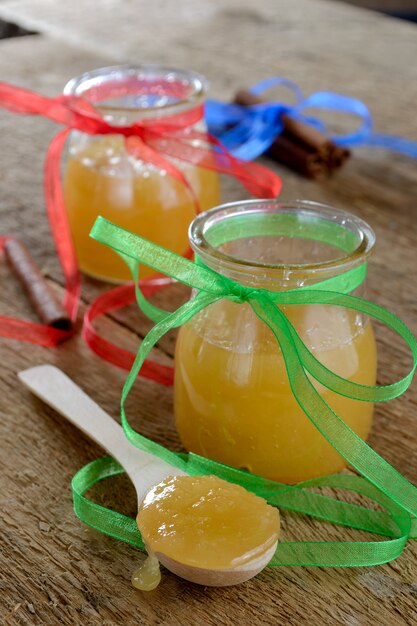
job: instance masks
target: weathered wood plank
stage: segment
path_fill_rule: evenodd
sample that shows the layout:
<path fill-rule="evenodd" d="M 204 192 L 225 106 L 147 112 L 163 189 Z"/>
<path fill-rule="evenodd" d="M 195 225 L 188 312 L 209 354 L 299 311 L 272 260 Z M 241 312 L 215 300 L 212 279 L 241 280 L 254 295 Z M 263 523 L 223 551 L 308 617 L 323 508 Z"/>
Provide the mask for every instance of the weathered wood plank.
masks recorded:
<path fill-rule="evenodd" d="M 103 452 L 16 384 L 16 371 L 38 363 L 51 362 L 61 367 L 116 419 L 125 373 L 95 357 L 78 337 L 53 351 L 12 341 L 0 340 L 1 447 L 0 568 L 1 615 L 5 624 L 163 624 L 169 626 L 192 624 L 269 624 L 366 626 L 377 623 L 388 626 L 416 624 L 417 548 L 411 543 L 399 561 L 376 568 L 341 570 L 286 568 L 269 569 L 247 584 L 232 589 L 205 589 L 184 582 L 167 573 L 159 590 L 143 595 L 130 588 L 129 575 L 143 556 L 132 548 L 83 527 L 73 515 L 69 482 L 76 469 Z M 335 89 L 363 99 L 372 108 L 379 129 L 417 139 L 416 101 L 415 64 L 405 64 L 415 41 L 415 32 L 383 18 L 372 21 L 368 14 L 319 2 L 264 1 L 257 6 L 217 0 L 214 4 L 204 3 L 206 14 L 170 30 L 164 45 L 150 32 L 135 49 L 139 35 L 124 38 L 119 48 L 108 34 L 110 27 L 106 10 L 88 42 L 95 53 L 66 44 L 78 28 L 68 19 L 66 34 L 59 30 L 61 41 L 39 37 L 1 42 L 0 76 L 53 96 L 70 76 L 121 58 L 136 61 L 139 54 L 151 60 L 187 66 L 192 55 L 194 66 L 210 78 L 215 96 L 229 98 L 237 87 L 278 72 L 299 81 L 307 92 L 318 89 Z M 369 297 L 396 312 L 417 332 L 417 285 L 414 279 L 417 230 L 415 226 L 416 162 L 369 149 L 357 151 L 345 169 L 324 184 L 307 181 L 280 166 L 272 165 L 285 179 L 283 198 L 304 197 L 348 209 L 372 223 L 380 242 L 370 268 Z M 19 117 L 0 111 L 2 196 L 0 200 L 1 231 L 22 235 L 58 290 L 62 284 L 43 208 L 42 189 L 42 160 L 48 142 L 56 129 L 51 122 Z M 417 474 L 417 449 L 414 422 L 417 394 L 415 383 L 405 397 L 377 408 L 371 444 L 412 481 Z M 141 380 L 128 403 L 132 423 L 146 435 L 174 449 L 181 449 L 172 421 L 172 390 Z M 107 336 L 124 346 L 134 348 L 149 326 L 133 306 L 100 323 Z M 290 515 L 284 515 L 284 539 L 359 537 L 359 533 L 341 531 Z M 381 330 L 379 381 L 387 383 L 404 371 L 406 350 Z M 5 267 L 0 264 L 0 312 L 35 319 Z M 97 499 L 133 515 L 135 508 L 134 492 L 122 478 L 96 491 Z M 176 286 L 157 296 L 161 303 L 171 307 L 188 293 Z M 163 340 L 154 357 L 170 363 L 174 344 L 174 335 Z M 31 2 L 1 3 L 5 10 L 30 19 Z M 88 303 L 103 287 L 86 278 L 83 287 L 83 303 Z M 239 199 L 247 195 L 229 181 L 225 190 L 226 199 Z M 39 4 L 39 16 L 50 29 L 42 11 L 51 5 L 44 1 Z M 179 2 L 178 15 L 189 3 Z M 345 28 L 348 15 L 355 28 Z M 240 37 L 225 37 L 233 29 Z M 149 10 L 148 20 L 155 20 L 155 13 Z M 369 46 L 358 45 L 366 36 Z M 58 11 L 49 20 L 59 20 Z"/>

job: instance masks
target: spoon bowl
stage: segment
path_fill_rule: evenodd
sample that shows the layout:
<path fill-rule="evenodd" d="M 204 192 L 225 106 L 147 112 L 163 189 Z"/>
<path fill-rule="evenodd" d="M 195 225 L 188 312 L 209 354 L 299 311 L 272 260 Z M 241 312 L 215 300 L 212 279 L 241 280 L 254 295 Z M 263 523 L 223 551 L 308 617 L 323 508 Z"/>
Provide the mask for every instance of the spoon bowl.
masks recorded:
<path fill-rule="evenodd" d="M 173 559 L 167 555 L 156 552 L 155 555 L 163 566 L 170 571 L 180 577 L 191 582 L 206 586 L 231 586 L 245 582 L 255 576 L 263 570 L 272 558 L 277 548 L 277 541 L 271 547 L 262 554 L 244 565 L 238 567 L 227 569 L 210 569 L 187 565 Z"/>

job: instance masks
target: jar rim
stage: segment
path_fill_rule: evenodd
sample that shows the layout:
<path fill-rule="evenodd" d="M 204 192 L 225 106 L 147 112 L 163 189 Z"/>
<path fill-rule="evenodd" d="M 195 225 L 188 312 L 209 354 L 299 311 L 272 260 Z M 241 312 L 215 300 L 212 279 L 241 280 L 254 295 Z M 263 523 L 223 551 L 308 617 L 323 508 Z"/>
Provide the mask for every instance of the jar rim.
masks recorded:
<path fill-rule="evenodd" d="M 157 111 L 161 113 L 167 113 L 190 108 L 198 105 L 205 97 L 207 90 L 207 81 L 204 76 L 191 70 L 185 70 L 157 64 L 148 64 L 138 65 L 123 64 L 98 68 L 76 76 L 69 80 L 64 87 L 63 92 L 64 96 L 80 96 L 88 99 L 88 93 L 92 93 L 95 88 L 104 86 L 106 82 L 117 81 L 122 82 L 133 78 L 150 79 L 164 79 L 169 84 L 180 83 L 189 87 L 186 97 L 180 98 L 176 101 L 151 107 L 137 106 L 130 106 L 102 104 L 96 100 L 91 103 L 98 105 L 103 112 L 124 112 L 146 114 Z"/>
<path fill-rule="evenodd" d="M 351 213 L 328 205 L 312 201 L 300 200 L 284 202 L 278 200 L 256 199 L 222 204 L 200 214 L 194 219 L 189 228 L 189 238 L 191 247 L 201 260 L 207 265 L 237 279 L 255 274 L 265 280 L 265 272 L 268 272 L 269 282 L 283 274 L 290 275 L 292 280 L 297 280 L 297 276 L 302 274 L 303 278 L 318 280 L 340 273 L 364 263 L 374 249 L 375 241 L 375 234 L 372 228 L 363 220 Z M 228 254 L 211 243 L 208 238 L 208 233 L 216 225 L 232 218 L 271 213 L 277 215 L 299 215 L 305 218 L 316 218 L 324 222 L 328 222 L 345 229 L 357 237 L 357 244 L 354 249 L 334 259 L 308 263 L 269 263 L 244 259 Z"/>

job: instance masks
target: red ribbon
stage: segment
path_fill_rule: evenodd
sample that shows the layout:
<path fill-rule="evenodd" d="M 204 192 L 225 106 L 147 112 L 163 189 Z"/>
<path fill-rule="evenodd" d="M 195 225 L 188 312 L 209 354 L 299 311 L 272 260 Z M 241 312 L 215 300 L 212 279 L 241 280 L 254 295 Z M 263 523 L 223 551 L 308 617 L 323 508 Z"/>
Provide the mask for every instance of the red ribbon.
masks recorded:
<path fill-rule="evenodd" d="M 47 213 L 57 253 L 65 278 L 65 291 L 64 304 L 72 320 L 76 321 L 81 289 L 81 278 L 66 211 L 61 183 L 60 168 L 62 151 L 69 132 L 75 130 L 92 135 L 120 134 L 124 136 L 127 151 L 133 156 L 164 170 L 183 184 L 190 193 L 198 213 L 198 201 L 191 186 L 183 174 L 169 159 L 173 158 L 236 177 L 249 192 L 256 196 L 270 198 L 278 196 L 282 182 L 276 174 L 257 164 L 244 162 L 232 156 L 216 138 L 191 128 L 202 118 L 204 113 L 202 105 L 158 119 L 144 119 L 127 126 L 120 126 L 108 123 L 96 108 L 85 99 L 73 96 L 61 96 L 50 98 L 0 81 L 0 106 L 16 113 L 40 115 L 66 127 L 55 136 L 48 149 L 45 162 L 45 198 Z M 84 319 L 83 336 L 90 348 L 102 358 L 124 369 L 130 369 L 135 355 L 102 338 L 94 329 L 91 322 L 98 317 L 133 302 L 135 298 L 133 284 L 113 289 L 94 300 L 87 310 Z M 58 345 L 73 335 L 71 331 L 60 331 L 44 325 L 0 315 L 0 335 L 49 347 Z M 138 92 L 138 79 L 133 79 L 122 86 L 115 82 L 89 91 L 89 98 L 94 102 Z M 142 369 L 142 375 L 166 385 L 173 384 L 172 368 L 148 361 L 146 367 Z M 140 281 L 142 289 L 147 296 L 160 289 L 170 281 L 158 277 Z M 181 97 L 178 91 L 182 87 L 177 82 L 173 85 L 164 81 L 162 88 L 174 90 L 173 95 Z M 160 93 L 161 86 L 157 80 L 154 85 L 146 81 L 146 92 Z M 6 237 L 0 237 L 0 250 L 2 250 Z"/>

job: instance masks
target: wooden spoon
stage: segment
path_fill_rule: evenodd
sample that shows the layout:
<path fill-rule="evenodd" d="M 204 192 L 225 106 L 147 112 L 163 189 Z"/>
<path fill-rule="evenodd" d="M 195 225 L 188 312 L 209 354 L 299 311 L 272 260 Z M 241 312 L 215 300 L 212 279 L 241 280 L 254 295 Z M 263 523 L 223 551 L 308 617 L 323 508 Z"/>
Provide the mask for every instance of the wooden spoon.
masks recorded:
<path fill-rule="evenodd" d="M 149 490 L 168 476 L 186 475 L 185 473 L 159 458 L 139 449 L 128 441 L 121 426 L 100 407 L 79 387 L 59 369 L 51 365 L 41 365 L 19 372 L 18 378 L 36 395 L 75 425 L 85 434 L 105 449 L 124 467 L 136 490 L 138 503 L 142 502 Z M 255 559 L 241 566 L 232 569 L 222 570 L 195 567 L 180 562 L 160 553 L 155 555 L 165 567 L 182 578 L 199 584 L 211 586 L 229 586 L 249 580 L 263 569 L 271 559 L 277 547 L 277 542 L 272 547 Z M 145 544 L 147 537 L 143 537 Z"/>

